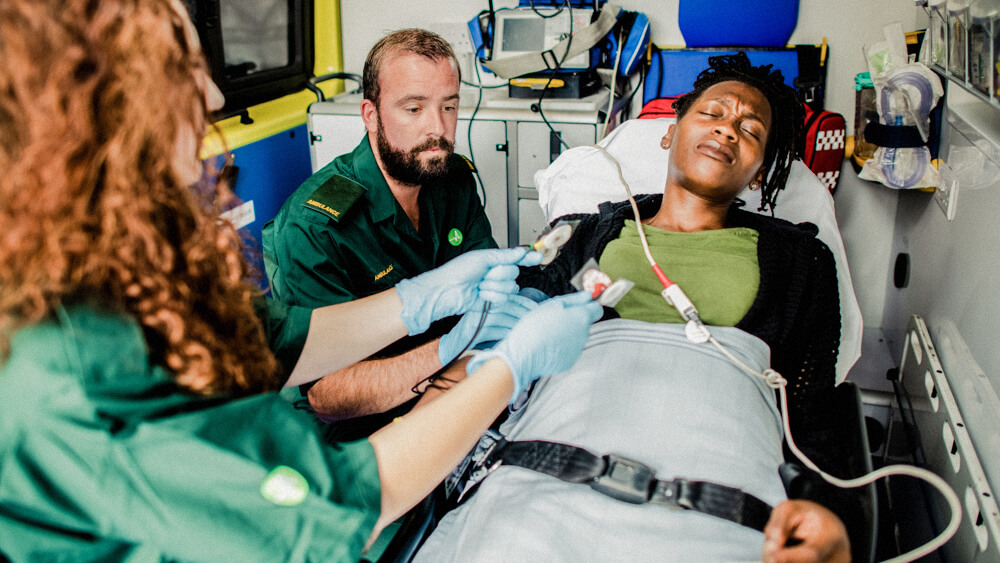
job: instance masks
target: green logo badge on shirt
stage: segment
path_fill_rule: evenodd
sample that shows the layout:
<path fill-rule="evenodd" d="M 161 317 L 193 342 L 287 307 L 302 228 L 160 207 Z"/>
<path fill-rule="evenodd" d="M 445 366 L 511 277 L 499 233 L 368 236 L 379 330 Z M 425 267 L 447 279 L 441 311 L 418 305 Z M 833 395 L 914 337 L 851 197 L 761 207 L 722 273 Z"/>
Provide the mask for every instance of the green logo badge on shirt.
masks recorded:
<path fill-rule="evenodd" d="M 458 246 L 462 243 L 463 239 L 463 235 L 461 231 L 456 228 L 452 228 L 448 234 L 448 242 L 453 246 Z"/>
<path fill-rule="evenodd" d="M 265 478 L 260 487 L 260 494 L 271 503 L 281 506 L 295 506 L 304 501 L 308 494 L 309 490 L 308 484 L 303 476 L 293 468 L 281 465 L 274 468 Z"/>

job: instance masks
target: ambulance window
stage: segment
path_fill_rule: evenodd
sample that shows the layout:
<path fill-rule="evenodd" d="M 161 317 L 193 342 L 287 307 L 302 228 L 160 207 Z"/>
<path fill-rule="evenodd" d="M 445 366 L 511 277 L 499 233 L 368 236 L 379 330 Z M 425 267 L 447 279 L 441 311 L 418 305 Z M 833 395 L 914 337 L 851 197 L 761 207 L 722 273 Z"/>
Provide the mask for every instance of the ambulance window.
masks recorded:
<path fill-rule="evenodd" d="M 289 54 L 290 32 L 288 20 L 287 0 L 260 0 L 256 2 L 220 2 L 225 69 L 228 78 L 244 76 L 265 70 L 286 67 L 289 63 Z"/>
<path fill-rule="evenodd" d="M 187 6 L 200 36 L 213 78 L 219 86 L 226 98 L 226 105 L 217 117 L 222 118 L 234 115 L 251 106 L 302 90 L 311 74 L 313 62 L 312 13 L 313 0 L 183 0 Z"/>

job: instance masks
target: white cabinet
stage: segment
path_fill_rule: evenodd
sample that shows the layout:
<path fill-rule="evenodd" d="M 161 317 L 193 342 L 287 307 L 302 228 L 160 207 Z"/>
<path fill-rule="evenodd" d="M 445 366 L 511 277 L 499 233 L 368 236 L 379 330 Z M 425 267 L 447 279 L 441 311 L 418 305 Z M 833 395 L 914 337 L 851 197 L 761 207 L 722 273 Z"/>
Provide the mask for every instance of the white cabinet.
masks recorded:
<path fill-rule="evenodd" d="M 518 186 L 525 188 L 534 188 L 534 173 L 547 167 L 565 148 L 560 139 L 571 147 L 594 144 L 597 139 L 597 125 L 593 124 L 567 123 L 551 122 L 552 130 L 543 122 L 522 122 L 517 123 L 518 137 L 519 141 L 517 154 L 518 162 Z"/>
<path fill-rule="evenodd" d="M 472 157 L 479 171 L 487 215 L 493 228 L 494 237 L 502 247 L 533 243 L 545 225 L 533 179 L 535 172 L 546 167 L 565 149 L 559 138 L 571 147 L 594 144 L 600 137 L 608 95 L 606 90 L 583 99 L 545 99 L 541 107 L 552 129 L 532 107 L 537 107 L 537 99 L 515 99 L 507 97 L 505 89 L 482 90 L 483 98 L 476 111 L 479 90 L 462 90 L 455 144 L 455 152 Z M 310 131 L 312 167 L 317 170 L 339 155 L 352 150 L 365 134 L 360 115 L 361 94 L 344 94 L 329 101 L 313 103 L 309 110 L 308 125 Z"/>
<path fill-rule="evenodd" d="M 477 118 L 473 123 L 468 119 L 460 119 L 456 128 L 455 151 L 472 159 L 477 167 L 481 184 L 480 197 L 485 199 L 485 210 L 491 225 L 494 238 L 502 248 L 507 246 L 508 236 L 507 159 L 506 149 L 507 137 L 507 123 L 499 120 L 484 120 Z M 472 141 L 471 152 L 469 142 L 470 135 Z"/>
<path fill-rule="evenodd" d="M 311 108 L 316 108 L 321 104 L 312 104 L 307 121 L 310 139 L 310 153 L 312 172 L 317 171 L 338 156 L 352 151 L 367 132 L 366 128 L 360 116 L 360 109 L 353 113 L 342 114 L 332 113 L 313 113 Z M 326 106 L 327 102 L 323 102 L 325 109 L 336 110 L 342 108 Z"/>

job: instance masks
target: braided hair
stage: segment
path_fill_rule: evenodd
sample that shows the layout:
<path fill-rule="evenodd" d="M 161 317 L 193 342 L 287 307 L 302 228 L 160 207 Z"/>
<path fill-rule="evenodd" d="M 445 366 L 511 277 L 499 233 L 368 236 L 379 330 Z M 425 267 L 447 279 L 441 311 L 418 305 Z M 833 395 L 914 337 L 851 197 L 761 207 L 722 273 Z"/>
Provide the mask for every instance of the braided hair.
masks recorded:
<path fill-rule="evenodd" d="M 768 171 L 761 183 L 761 202 L 759 211 L 774 210 L 778 190 L 784 189 L 790 170 L 792 161 L 801 157 L 802 149 L 801 129 L 804 119 L 804 109 L 796 91 L 785 83 L 780 70 L 771 70 L 773 65 L 752 66 L 745 52 L 741 51 L 733 55 L 709 56 L 709 67 L 698 75 L 692 91 L 680 97 L 673 105 L 679 120 L 702 93 L 715 84 L 727 81 L 739 81 L 758 89 L 767 99 L 771 108 L 772 123 L 766 144 L 762 168 Z"/>

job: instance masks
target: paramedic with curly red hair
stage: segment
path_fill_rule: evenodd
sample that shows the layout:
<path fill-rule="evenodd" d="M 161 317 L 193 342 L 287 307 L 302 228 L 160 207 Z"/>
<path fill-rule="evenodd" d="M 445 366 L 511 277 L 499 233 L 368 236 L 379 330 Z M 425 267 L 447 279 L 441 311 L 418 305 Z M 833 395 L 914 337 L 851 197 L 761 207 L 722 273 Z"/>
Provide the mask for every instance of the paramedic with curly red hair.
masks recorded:
<path fill-rule="evenodd" d="M 515 393 L 534 378 L 566 368 L 578 355 L 600 307 L 581 294 L 529 312 L 470 377 L 445 395 L 363 441 L 327 446 L 311 422 L 272 392 L 291 376 L 303 381 L 349 364 L 399 338 L 425 330 L 434 319 L 467 311 L 484 300 L 502 302 L 515 288 L 516 263 L 537 263 L 539 255 L 516 249 L 474 252 L 365 300 L 314 310 L 281 307 L 255 296 L 237 230 L 217 217 L 228 195 L 204 175 L 197 156 L 210 112 L 223 102 L 208 75 L 194 30 L 179 0 L 23 0 L 0 3 L 0 371 L 0 560 L 300 560 L 357 561 L 367 541 L 423 497 L 450 471 Z"/>

